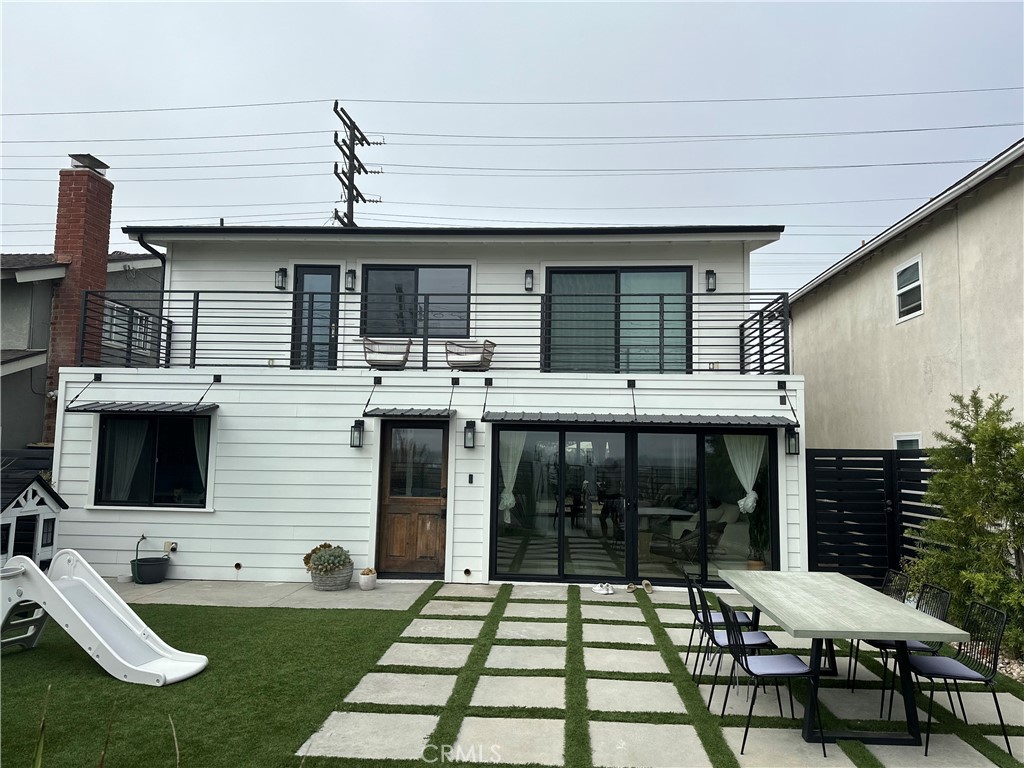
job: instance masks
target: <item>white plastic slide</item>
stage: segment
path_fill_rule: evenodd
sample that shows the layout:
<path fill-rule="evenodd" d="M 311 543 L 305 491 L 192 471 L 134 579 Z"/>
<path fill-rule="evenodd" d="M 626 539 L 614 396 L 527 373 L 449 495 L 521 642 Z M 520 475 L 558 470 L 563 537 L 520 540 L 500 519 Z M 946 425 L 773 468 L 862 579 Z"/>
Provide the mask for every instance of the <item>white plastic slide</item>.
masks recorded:
<path fill-rule="evenodd" d="M 16 645 L 32 648 L 38 641 L 47 615 L 63 627 L 82 648 L 111 675 L 120 680 L 146 685 L 161 686 L 184 680 L 201 672 L 209 664 L 206 656 L 181 652 L 163 642 L 75 550 L 65 549 L 53 555 L 48 578 L 31 559 L 23 556 L 11 557 L 0 571 L 0 585 L 4 614 L 2 626 L 3 646 Z"/>

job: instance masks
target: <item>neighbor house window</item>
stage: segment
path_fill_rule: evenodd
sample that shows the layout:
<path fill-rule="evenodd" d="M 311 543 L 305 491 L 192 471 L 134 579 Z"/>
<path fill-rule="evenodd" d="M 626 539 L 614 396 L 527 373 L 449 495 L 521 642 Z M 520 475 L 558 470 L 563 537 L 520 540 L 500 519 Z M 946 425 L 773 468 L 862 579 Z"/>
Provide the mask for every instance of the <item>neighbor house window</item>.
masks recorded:
<path fill-rule="evenodd" d="M 466 266 L 442 266 L 420 267 L 398 266 L 363 266 L 362 336 L 409 337 L 424 336 L 452 338 L 469 336 L 470 284 L 470 268 Z"/>
<path fill-rule="evenodd" d="M 101 338 L 103 345 L 120 348 L 128 348 L 137 353 L 148 353 L 150 349 L 150 337 L 151 331 L 150 316 L 132 307 L 113 301 L 105 301 Z"/>
<path fill-rule="evenodd" d="M 210 416 L 102 415 L 100 423 L 96 499 L 96 504 L 152 506 L 206 507 L 210 428 Z"/>
<path fill-rule="evenodd" d="M 913 450 L 920 449 L 921 433 L 897 433 L 893 435 L 894 447 L 897 450 Z"/>
<path fill-rule="evenodd" d="M 909 319 L 923 312 L 921 269 L 921 255 L 898 267 L 895 273 L 897 308 L 897 320 Z"/>

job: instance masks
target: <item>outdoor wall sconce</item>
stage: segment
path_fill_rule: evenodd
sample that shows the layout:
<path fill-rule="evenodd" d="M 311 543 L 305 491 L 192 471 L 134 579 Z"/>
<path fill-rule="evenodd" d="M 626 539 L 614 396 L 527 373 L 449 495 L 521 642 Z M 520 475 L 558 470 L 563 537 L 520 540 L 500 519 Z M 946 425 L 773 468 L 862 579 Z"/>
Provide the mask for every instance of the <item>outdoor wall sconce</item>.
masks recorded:
<path fill-rule="evenodd" d="M 528 269 L 525 271 L 524 282 L 524 287 L 527 292 L 532 292 L 534 289 L 534 272 L 532 269 Z"/>
<path fill-rule="evenodd" d="M 785 451 L 787 455 L 799 455 L 800 451 L 800 436 L 798 430 L 794 427 L 790 427 L 786 429 L 785 440 Z"/>
<path fill-rule="evenodd" d="M 471 449 L 475 448 L 475 430 L 476 422 L 473 420 L 468 420 L 466 424 L 464 432 L 464 448 Z"/>
<path fill-rule="evenodd" d="M 288 274 L 288 270 L 284 267 L 278 268 L 275 273 L 275 288 L 278 290 L 287 290 Z"/>
<path fill-rule="evenodd" d="M 364 420 L 360 419 L 356 419 L 353 424 L 350 431 L 350 447 L 355 448 L 359 448 L 363 447 Z"/>
<path fill-rule="evenodd" d="M 356 272 L 353 268 L 346 271 L 344 285 L 346 291 L 354 291 L 356 286 Z"/>
<path fill-rule="evenodd" d="M 717 275 L 715 271 L 710 269 L 705 271 L 706 287 L 706 292 L 711 293 L 715 292 L 717 288 Z"/>

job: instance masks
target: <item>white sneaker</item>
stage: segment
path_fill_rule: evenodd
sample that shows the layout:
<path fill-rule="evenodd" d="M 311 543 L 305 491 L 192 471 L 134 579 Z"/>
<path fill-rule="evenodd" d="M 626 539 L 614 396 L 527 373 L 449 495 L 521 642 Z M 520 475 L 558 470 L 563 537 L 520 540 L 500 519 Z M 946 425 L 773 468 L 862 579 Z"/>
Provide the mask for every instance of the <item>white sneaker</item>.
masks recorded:
<path fill-rule="evenodd" d="M 592 587 L 592 592 L 599 594 L 606 594 L 605 589 L 607 585 L 605 584 L 597 584 Z"/>
<path fill-rule="evenodd" d="M 609 595 L 614 594 L 615 590 L 610 583 L 607 583 L 603 585 L 604 587 L 604 594 Z"/>

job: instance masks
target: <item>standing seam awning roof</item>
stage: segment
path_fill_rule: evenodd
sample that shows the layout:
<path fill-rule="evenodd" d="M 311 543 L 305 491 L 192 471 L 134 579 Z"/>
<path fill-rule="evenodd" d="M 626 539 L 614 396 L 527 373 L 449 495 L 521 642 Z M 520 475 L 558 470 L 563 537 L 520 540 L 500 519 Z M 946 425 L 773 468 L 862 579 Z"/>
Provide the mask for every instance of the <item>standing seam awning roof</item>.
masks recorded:
<path fill-rule="evenodd" d="M 453 409 L 431 408 L 371 408 L 364 411 L 363 415 L 369 417 L 404 418 L 449 418 L 457 412 Z"/>
<path fill-rule="evenodd" d="M 485 412 L 482 418 L 484 422 L 505 423 L 601 424 L 618 425 L 640 424 L 645 425 L 747 427 L 779 427 L 798 426 L 798 422 L 787 417 L 779 416 L 744 416 L 734 415 L 716 416 L 671 414 L 673 415 L 568 413 L 514 412 Z"/>
<path fill-rule="evenodd" d="M 220 407 L 216 403 L 200 402 L 195 403 L 147 402 L 88 402 L 68 406 L 65 412 L 104 413 L 143 413 L 195 415 L 209 413 Z"/>

